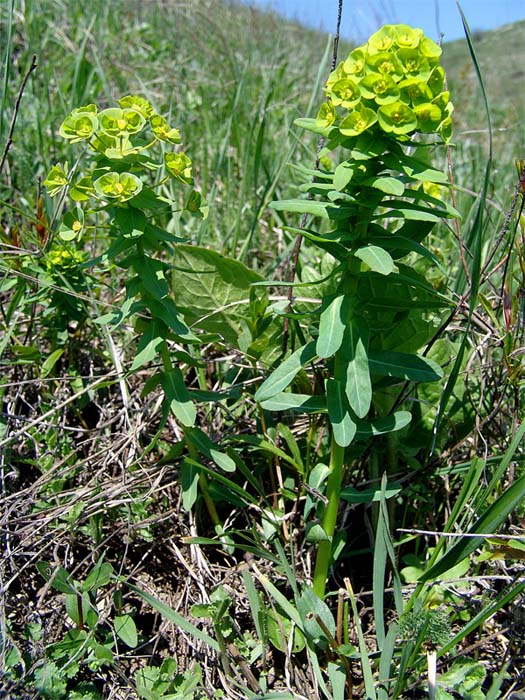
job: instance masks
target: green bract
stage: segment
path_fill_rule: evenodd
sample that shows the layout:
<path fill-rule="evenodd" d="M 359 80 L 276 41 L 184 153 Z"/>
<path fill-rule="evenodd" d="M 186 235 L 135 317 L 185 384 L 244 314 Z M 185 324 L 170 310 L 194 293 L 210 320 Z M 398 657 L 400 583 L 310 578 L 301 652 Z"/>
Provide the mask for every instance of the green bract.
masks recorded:
<path fill-rule="evenodd" d="M 165 155 L 165 164 L 169 173 L 181 181 L 188 184 L 192 182 L 192 176 L 191 159 L 183 153 L 169 153 Z"/>
<path fill-rule="evenodd" d="M 396 36 L 394 27 L 391 25 L 385 25 L 370 37 L 368 43 L 368 51 L 370 54 L 389 51 L 393 46 Z"/>
<path fill-rule="evenodd" d="M 169 126 L 168 122 L 161 115 L 155 114 L 150 118 L 150 122 L 152 130 L 155 135 L 159 140 L 176 144 L 180 142 L 181 139 L 179 130 Z"/>
<path fill-rule="evenodd" d="M 423 36 L 423 31 L 418 28 L 413 28 L 407 25 L 401 24 L 395 26 L 395 40 L 398 47 L 405 48 L 414 49 L 418 47 Z"/>
<path fill-rule="evenodd" d="M 73 143 L 91 138 L 98 126 L 98 121 L 96 116 L 92 112 L 84 111 L 74 110 L 63 122 L 59 130 L 59 134 Z"/>
<path fill-rule="evenodd" d="M 345 73 L 351 76 L 363 77 L 366 63 L 366 53 L 361 49 L 356 49 L 351 52 L 345 62 L 341 65 Z"/>
<path fill-rule="evenodd" d="M 133 174 L 125 172 L 121 173 L 114 172 L 110 172 L 97 179 L 94 183 L 94 189 L 102 198 L 120 202 L 126 201 L 138 194 L 142 189 L 142 181 Z"/>
<path fill-rule="evenodd" d="M 417 115 L 407 105 L 400 101 L 384 105 L 378 110 L 378 121 L 384 131 L 388 132 L 392 132 L 396 134 L 406 134 L 414 131 L 418 125 Z"/>
<path fill-rule="evenodd" d="M 131 109 L 138 112 L 147 119 L 154 114 L 154 110 L 149 101 L 141 96 L 135 95 L 129 95 L 117 100 L 120 107 L 124 109 Z"/>
<path fill-rule="evenodd" d="M 329 102 L 322 103 L 322 105 L 317 116 L 316 121 L 317 125 L 321 127 L 330 127 L 335 121 L 336 117 L 336 113 L 333 104 Z"/>
<path fill-rule="evenodd" d="M 64 165 L 60 164 L 57 164 L 52 167 L 43 183 L 47 190 L 50 196 L 54 196 L 61 192 L 68 184 L 68 179 L 67 175 L 68 171 L 68 166 L 66 162 Z"/>
<path fill-rule="evenodd" d="M 358 110 L 355 110 L 344 119 L 341 123 L 339 129 L 342 134 L 348 136 L 357 136 L 377 122 L 377 116 L 374 110 L 362 107 Z"/>
<path fill-rule="evenodd" d="M 331 95 L 333 104 L 336 105 L 340 105 L 345 108 L 350 109 L 359 103 L 361 96 L 359 88 L 355 82 L 348 78 L 344 78 L 337 81 L 332 87 Z"/>
<path fill-rule="evenodd" d="M 123 137 L 140 132 L 146 124 L 146 120 L 142 114 L 134 109 L 129 109 L 109 108 L 99 113 L 100 130 L 104 133 L 111 137 Z"/>
<path fill-rule="evenodd" d="M 399 100 L 399 88 L 393 79 L 389 76 L 376 73 L 370 73 L 364 78 L 360 84 L 361 89 L 363 94 L 366 98 L 373 99 L 379 104 L 385 104 Z"/>
<path fill-rule="evenodd" d="M 327 104 L 322 107 L 316 119 L 317 128 L 324 129 L 337 128 L 343 136 L 356 136 L 372 126 L 397 138 L 406 139 L 406 135 L 416 132 L 425 133 L 435 133 L 447 141 L 451 138 L 451 127 L 449 119 L 452 109 L 448 93 L 443 91 L 445 84 L 445 74 L 438 62 L 442 49 L 419 30 L 406 25 L 386 25 L 370 37 L 367 43 L 355 49 L 331 73 L 326 84 Z M 389 105 L 398 105 L 393 109 L 382 109 Z"/>

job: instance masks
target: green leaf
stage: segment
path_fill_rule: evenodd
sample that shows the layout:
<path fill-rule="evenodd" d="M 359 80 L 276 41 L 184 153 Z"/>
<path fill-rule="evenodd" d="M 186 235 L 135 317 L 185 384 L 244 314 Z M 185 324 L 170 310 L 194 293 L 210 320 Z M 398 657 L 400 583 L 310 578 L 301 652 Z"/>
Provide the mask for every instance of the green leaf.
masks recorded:
<path fill-rule="evenodd" d="M 64 568 L 59 566 L 54 568 L 50 563 L 43 561 L 37 563 L 37 569 L 46 582 L 50 582 L 52 587 L 59 592 L 68 594 L 77 592 L 74 584 L 71 579 L 70 575 Z"/>
<path fill-rule="evenodd" d="M 335 442 L 342 447 L 346 447 L 350 445 L 356 434 L 356 425 L 349 412 L 347 398 L 341 382 L 335 379 L 327 379 L 326 385 L 327 408 Z"/>
<path fill-rule="evenodd" d="M 344 500 L 350 503 L 370 503 L 380 501 L 383 496 L 386 499 L 392 498 L 400 493 L 402 489 L 401 485 L 392 481 L 383 493 L 380 489 L 356 489 L 352 487 L 347 487 L 341 490 L 340 497 Z"/>
<path fill-rule="evenodd" d="M 316 351 L 315 342 L 311 341 L 294 352 L 261 384 L 254 397 L 257 402 L 262 402 L 280 392 L 290 384 L 301 369 L 316 357 Z"/>
<path fill-rule="evenodd" d="M 219 644 L 207 634 L 193 625 L 183 616 L 174 610 L 165 603 L 150 594 L 135 586 L 127 584 L 129 588 L 142 598 L 147 603 L 150 605 L 165 618 L 190 635 L 203 642 L 216 652 L 220 652 Z"/>
<path fill-rule="evenodd" d="M 308 214 L 325 219 L 335 220 L 348 218 L 349 214 L 353 209 L 340 205 L 332 204 L 324 202 L 306 199 L 292 199 L 290 200 L 283 200 L 271 202 L 269 207 L 277 211 L 284 211 L 292 213 Z"/>
<path fill-rule="evenodd" d="M 134 264 L 137 273 L 146 290 L 156 299 L 160 300 L 169 294 L 169 287 L 165 275 L 166 271 L 166 267 L 164 263 L 148 256 L 140 256 Z"/>
<path fill-rule="evenodd" d="M 114 226 L 119 229 L 119 233 L 125 237 L 136 238 L 143 235 L 147 225 L 147 220 L 145 214 L 139 209 L 132 207 L 126 208 L 116 208 L 113 223 Z"/>
<path fill-rule="evenodd" d="M 46 359 L 42 365 L 40 373 L 42 379 L 49 376 L 58 361 L 64 352 L 65 348 L 58 348 L 49 355 Z"/>
<path fill-rule="evenodd" d="M 280 392 L 269 398 L 261 402 L 261 406 L 264 410 L 273 411 L 294 411 L 302 413 L 317 413 L 326 412 L 327 408 L 325 398 L 321 396 L 314 396 L 306 394 L 300 394 Z"/>
<path fill-rule="evenodd" d="M 358 418 L 364 418 L 369 411 L 372 399 L 372 387 L 371 383 L 367 350 L 368 344 L 368 329 L 364 320 L 355 316 L 348 325 L 346 331 L 343 356 L 346 366 L 346 375 L 343 379 L 347 398 L 350 406 Z"/>
<path fill-rule="evenodd" d="M 147 302 L 151 312 L 163 321 L 175 335 L 186 342 L 199 342 L 199 338 L 192 332 L 186 324 L 183 317 L 174 301 L 171 297 L 167 296 L 159 300 L 149 297 Z"/>
<path fill-rule="evenodd" d="M 261 276 L 237 260 L 223 256 L 217 252 L 200 247 L 181 244 L 174 247 L 174 270 L 171 274 L 171 279 L 173 294 L 188 323 L 195 327 L 217 334 L 230 346 L 239 348 L 239 338 L 245 323 L 250 296 L 251 285 L 264 279 Z"/>
<path fill-rule="evenodd" d="M 217 447 L 203 431 L 198 428 L 191 428 L 185 432 L 187 438 L 197 450 L 214 462 L 219 468 L 227 472 L 233 472 L 237 469 L 234 460 L 230 457 L 217 449 Z"/>
<path fill-rule="evenodd" d="M 197 500 L 198 492 L 199 470 L 194 462 L 185 458 L 180 466 L 180 482 L 182 493 L 182 504 L 185 511 L 189 512 Z"/>
<path fill-rule="evenodd" d="M 402 196 L 405 191 L 405 186 L 401 181 L 393 177 L 385 177 L 370 178 L 363 181 L 363 185 L 368 185 L 385 193 L 396 196 Z"/>
<path fill-rule="evenodd" d="M 344 190 L 351 180 L 354 174 L 354 166 L 348 161 L 344 161 L 337 166 L 334 173 L 333 180 L 333 186 L 336 190 L 340 191 Z"/>
<path fill-rule="evenodd" d="M 388 252 L 378 246 L 372 245 L 368 245 L 358 249 L 353 254 L 360 259 L 373 271 L 383 275 L 390 275 L 394 270 L 394 261 Z"/>
<path fill-rule="evenodd" d="M 370 372 L 377 375 L 395 377 L 408 380 L 423 382 L 435 381 L 443 377 L 443 372 L 440 366 L 434 361 L 415 354 L 411 354 L 392 351 L 370 351 L 368 359 Z"/>
<path fill-rule="evenodd" d="M 297 611 L 301 617 L 303 622 L 303 627 L 306 635 L 315 641 L 326 640 L 326 632 L 316 619 L 320 619 L 329 634 L 334 638 L 336 631 L 336 624 L 333 615 L 328 606 L 309 586 L 306 585 L 301 595 L 297 600 Z"/>
<path fill-rule="evenodd" d="M 130 368 L 130 372 L 134 372 L 145 364 L 154 360 L 157 356 L 160 345 L 165 341 L 164 334 L 164 330 L 160 324 L 156 321 L 151 321 L 147 326 L 138 344 L 134 360 Z"/>
<path fill-rule="evenodd" d="M 114 628 L 117 635 L 128 647 L 135 648 L 138 643 L 138 636 L 136 626 L 134 620 L 129 614 L 127 614 L 120 616 L 116 616 L 114 620 Z"/>
<path fill-rule="evenodd" d="M 97 589 L 106 585 L 111 581 L 113 574 L 113 567 L 108 563 L 100 560 L 97 564 L 91 571 L 83 583 L 81 587 L 83 591 L 88 592 Z"/>
<path fill-rule="evenodd" d="M 436 223 L 442 218 L 446 217 L 445 213 L 441 214 L 439 210 L 425 209 L 413 209 L 406 206 L 394 206 L 392 209 L 388 208 L 385 212 L 374 216 L 374 220 L 379 220 L 385 218 L 402 218 L 407 220 L 422 221 L 426 221 Z M 386 205 L 391 203 L 383 203 Z"/>
<path fill-rule="evenodd" d="M 370 421 L 358 421 L 357 428 L 356 439 L 364 439 L 379 435 L 397 431 L 402 429 L 408 425 L 412 418 L 411 414 L 406 411 L 398 411 L 392 415 Z"/>
<path fill-rule="evenodd" d="M 98 623 L 98 614 L 86 593 L 65 594 L 65 603 L 66 611 L 69 616 L 78 627 L 85 625 L 91 629 Z"/>
<path fill-rule="evenodd" d="M 171 412 L 185 427 L 192 427 L 196 419 L 196 409 L 185 384 L 181 370 L 175 366 L 171 371 L 167 371 L 160 373 L 160 383 L 162 387 Z"/>
<path fill-rule="evenodd" d="M 343 340 L 344 333 L 348 317 L 348 312 L 350 304 L 350 298 L 345 295 L 335 297 L 321 313 L 319 324 L 319 333 L 316 345 L 316 354 L 322 358 L 327 358 L 335 354 L 340 347 Z"/>

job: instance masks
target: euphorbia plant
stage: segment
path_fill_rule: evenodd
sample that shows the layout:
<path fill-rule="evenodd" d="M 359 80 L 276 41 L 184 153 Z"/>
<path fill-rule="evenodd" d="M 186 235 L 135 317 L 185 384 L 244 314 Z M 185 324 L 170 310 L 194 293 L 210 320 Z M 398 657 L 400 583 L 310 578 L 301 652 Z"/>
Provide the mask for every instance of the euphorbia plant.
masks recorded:
<path fill-rule="evenodd" d="M 305 172 L 312 179 L 301 188 L 311 198 L 275 202 L 274 209 L 313 215 L 312 224 L 300 229 L 290 229 L 333 257 L 332 293 L 325 294 L 307 329 L 313 338 L 294 351 L 262 384 L 255 396 L 265 410 L 327 413 L 331 437 L 330 460 L 314 578 L 314 589 L 321 597 L 325 591 L 348 448 L 358 441 L 373 440 L 376 435 L 390 434 L 410 424 L 411 412 L 396 409 L 401 400 L 401 387 L 407 382 L 434 381 L 443 375 L 439 366 L 415 352 L 426 344 L 435 330 L 432 315 L 449 304 L 413 266 L 418 256 L 436 264 L 435 256 L 421 243 L 439 220 L 457 216 L 453 208 L 429 193 L 431 185 L 446 185 L 447 175 L 429 164 L 432 152 L 450 140 L 452 107 L 445 86 L 445 74 L 438 61 L 442 50 L 420 30 L 403 25 L 387 25 L 370 37 L 369 42 L 354 50 L 330 75 L 325 88 L 327 97 L 316 119 L 298 119 L 297 124 L 326 138 L 321 157 L 338 154 L 338 167 Z M 286 391 L 300 370 L 313 362 L 324 376 L 324 392 L 315 396 Z M 371 443 L 369 475 L 374 478 L 394 465 L 395 453 L 379 454 Z"/>
<path fill-rule="evenodd" d="M 102 259 L 131 271 L 126 282 L 126 295 L 119 307 L 98 321 L 118 324 L 131 317 L 143 316 L 136 322 L 141 334 L 131 371 L 158 357 L 163 369 L 154 374 L 147 387 L 160 383 L 166 396 L 166 403 L 183 425 L 189 427 L 194 424 L 195 410 L 188 393 L 181 372 L 167 348 L 170 340 L 186 345 L 199 341 L 187 326 L 170 293 L 167 266 L 155 253 L 182 239 L 155 224 L 159 217 L 173 218 L 185 211 L 199 214 L 202 206 L 199 194 L 192 189 L 182 204 L 169 194 L 169 179 L 187 186 L 192 184 L 191 161 L 183 152 L 174 151 L 174 145 L 180 143 L 180 133 L 155 112 L 151 104 L 143 97 L 130 95 L 118 100 L 119 106 L 100 110 L 93 104 L 74 109 L 61 125 L 59 134 L 73 144 L 80 143 L 88 146 L 81 163 L 88 165 L 77 174 L 66 165 L 57 164 L 51 170 L 44 183 L 52 197 L 67 190 L 74 205 L 64 216 L 58 234 L 65 247 L 99 229 L 106 231 L 110 243 Z"/>
<path fill-rule="evenodd" d="M 183 216 L 206 216 L 206 204 L 193 186 L 191 158 L 178 149 L 181 134 L 141 96 L 129 95 L 118 100 L 118 106 L 100 110 L 93 104 L 74 109 L 60 126 L 60 135 L 74 144 L 82 144 L 85 148 L 78 161 L 78 172 L 65 164 L 54 165 L 44 182 L 50 195 L 68 194 L 73 204 L 63 217 L 58 230 L 58 237 L 65 248 L 81 244 L 81 239 L 97 232 L 107 235 L 108 246 L 97 262 L 126 269 L 125 292 L 117 307 L 96 321 L 116 326 L 127 320 L 134 320 L 139 339 L 129 371 L 134 372 L 148 363 L 154 363 L 154 368 L 145 385 L 145 393 L 160 385 L 164 394 L 164 414 L 172 413 L 183 430 L 190 457 L 195 459 L 198 451 L 227 471 L 234 471 L 234 461 L 216 449 L 210 439 L 195 425 L 196 410 L 180 366 L 199 365 L 192 347 L 203 342 L 203 336 L 196 336 L 188 326 L 171 290 L 171 267 L 161 254 L 185 239 L 174 234 L 166 222 L 183 222 Z M 211 518 L 218 527 L 219 522 L 214 505 L 207 493 L 207 477 L 201 473 L 200 482 Z M 187 194 L 180 195 L 173 184 L 187 188 Z"/>

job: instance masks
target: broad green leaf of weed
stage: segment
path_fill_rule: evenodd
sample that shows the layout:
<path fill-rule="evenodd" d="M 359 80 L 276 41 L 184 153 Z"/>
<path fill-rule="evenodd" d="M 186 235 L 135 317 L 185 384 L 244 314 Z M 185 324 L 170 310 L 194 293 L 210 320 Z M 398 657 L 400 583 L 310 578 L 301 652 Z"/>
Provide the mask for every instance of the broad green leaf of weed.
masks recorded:
<path fill-rule="evenodd" d="M 389 350 L 384 351 L 376 350 L 369 353 L 368 361 L 371 372 L 380 376 L 389 376 L 412 381 L 423 382 L 435 381 L 443 378 L 443 372 L 440 366 L 432 360 L 414 354 L 402 353 Z"/>
<path fill-rule="evenodd" d="M 100 560 L 94 568 L 90 572 L 81 587 L 83 591 L 87 592 L 95 590 L 106 585 L 111 581 L 113 574 L 113 567 L 107 562 Z"/>
<path fill-rule="evenodd" d="M 301 413 L 323 413 L 327 411 L 326 400 L 324 396 L 314 396 L 307 394 L 298 394 L 281 392 L 265 400 L 261 401 L 261 407 L 266 410 L 271 411 L 293 411 Z"/>
<path fill-rule="evenodd" d="M 227 472 L 234 472 L 236 468 L 234 460 L 228 455 L 218 449 L 216 444 L 199 428 L 194 427 L 186 431 L 186 437 L 195 447 L 200 452 L 211 460 L 221 469 Z"/>
<path fill-rule="evenodd" d="M 130 615 L 127 614 L 115 617 L 113 623 L 116 635 L 129 647 L 134 649 L 138 643 L 138 636 L 136 626 L 134 620 Z"/>

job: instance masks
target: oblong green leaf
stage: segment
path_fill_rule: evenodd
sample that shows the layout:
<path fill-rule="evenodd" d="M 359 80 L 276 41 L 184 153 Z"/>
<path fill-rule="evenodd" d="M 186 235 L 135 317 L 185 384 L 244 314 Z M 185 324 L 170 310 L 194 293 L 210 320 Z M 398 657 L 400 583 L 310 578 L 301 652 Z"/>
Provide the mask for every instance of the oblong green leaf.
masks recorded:
<path fill-rule="evenodd" d="M 383 275 L 390 275 L 394 270 L 394 262 L 391 256 L 387 251 L 380 247 L 375 245 L 368 245 L 358 249 L 354 253 L 354 255 L 365 263 L 373 271 Z"/>
<path fill-rule="evenodd" d="M 186 436 L 196 449 L 210 459 L 221 469 L 227 472 L 234 472 L 236 468 L 234 460 L 226 454 L 220 451 L 212 440 L 199 428 L 194 427 L 185 431 Z"/>
<path fill-rule="evenodd" d="M 298 394 L 286 392 L 281 392 L 261 402 L 261 407 L 266 410 L 271 411 L 292 411 L 302 413 L 319 413 L 326 412 L 327 408 L 325 399 L 321 396 L 314 396 L 306 394 Z"/>
<path fill-rule="evenodd" d="M 114 628 L 117 635 L 128 647 L 135 648 L 138 643 L 138 636 L 136 626 L 134 620 L 130 615 L 126 614 L 127 615 L 117 616 L 114 620 Z"/>
<path fill-rule="evenodd" d="M 100 561 L 91 571 L 85 580 L 82 585 L 82 590 L 88 592 L 97 589 L 106 585 L 111 581 L 113 574 L 113 566 L 107 562 Z"/>
<path fill-rule="evenodd" d="M 283 200 L 271 202 L 269 207 L 277 211 L 285 211 L 293 213 L 309 214 L 321 218 L 335 220 L 348 218 L 349 212 L 348 208 L 343 206 L 324 202 L 306 199 L 293 199 L 289 200 Z"/>
<path fill-rule="evenodd" d="M 390 195 L 399 196 L 403 195 L 405 188 L 404 184 L 399 180 L 390 176 L 385 176 L 383 177 L 379 177 L 366 179 L 363 184 L 370 186 L 383 192 Z"/>
<path fill-rule="evenodd" d="M 177 367 L 175 367 L 170 371 L 160 373 L 160 382 L 166 398 L 169 409 L 180 422 L 187 427 L 192 427 L 196 419 L 196 409 L 185 384 L 181 370 Z"/>
<path fill-rule="evenodd" d="M 348 404 L 344 388 L 339 380 L 332 379 L 328 379 L 326 383 L 327 407 L 334 438 L 337 444 L 344 448 L 350 445 L 356 434 L 356 425 L 348 409 Z"/>
<path fill-rule="evenodd" d="M 349 304 L 349 296 L 341 295 L 335 297 L 321 313 L 319 324 L 319 333 L 316 345 L 316 354 L 322 358 L 327 358 L 335 354 L 340 347 L 343 340 L 347 320 Z"/>
<path fill-rule="evenodd" d="M 347 398 L 350 406 L 358 418 L 364 418 L 369 411 L 372 400 L 372 389 L 367 351 L 368 343 L 368 329 L 363 319 L 354 317 L 348 325 L 346 330 L 344 351 L 343 355 L 346 363 L 346 375 L 343 379 Z"/>
<path fill-rule="evenodd" d="M 299 371 L 316 357 L 316 346 L 315 341 L 311 341 L 294 352 L 261 384 L 254 397 L 257 402 L 262 402 L 280 392 L 288 386 L 293 380 Z"/>
<path fill-rule="evenodd" d="M 369 421 L 358 421 L 357 426 L 356 439 L 365 439 L 374 436 L 400 430 L 408 425 L 412 418 L 411 413 L 406 411 L 399 411 L 389 416 Z"/>
<path fill-rule="evenodd" d="M 388 351 L 370 351 L 368 360 L 370 372 L 382 376 L 387 376 L 396 377 L 402 379 L 423 382 L 435 381 L 443 377 L 443 372 L 440 366 L 434 361 L 415 354 L 404 353 L 386 350 Z"/>
<path fill-rule="evenodd" d="M 344 161 L 337 166 L 334 173 L 333 178 L 333 186 L 336 190 L 340 191 L 344 190 L 353 177 L 355 171 L 355 167 L 348 161 Z"/>

